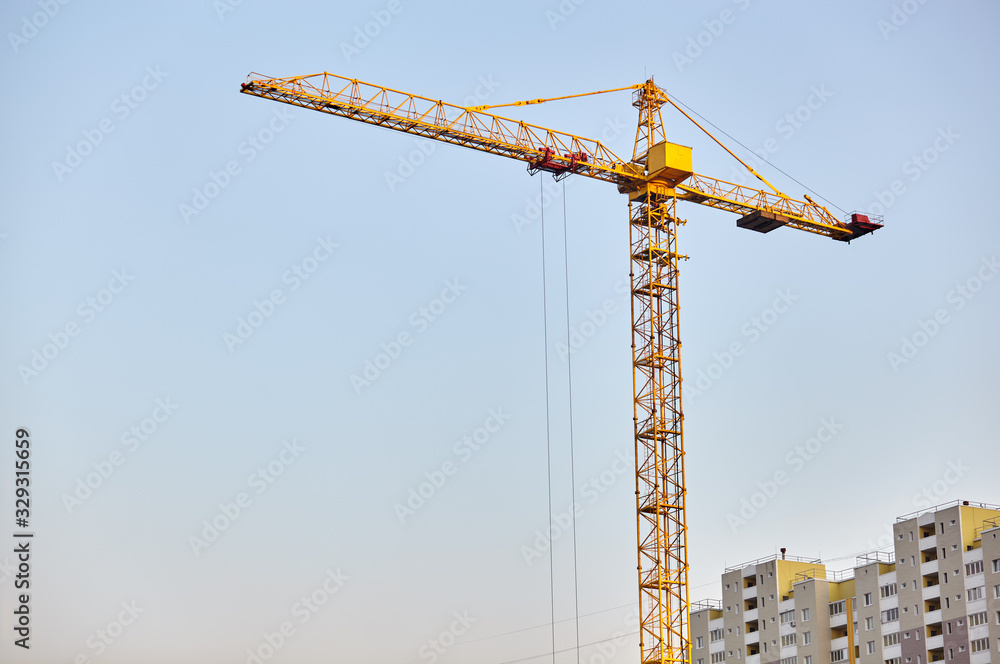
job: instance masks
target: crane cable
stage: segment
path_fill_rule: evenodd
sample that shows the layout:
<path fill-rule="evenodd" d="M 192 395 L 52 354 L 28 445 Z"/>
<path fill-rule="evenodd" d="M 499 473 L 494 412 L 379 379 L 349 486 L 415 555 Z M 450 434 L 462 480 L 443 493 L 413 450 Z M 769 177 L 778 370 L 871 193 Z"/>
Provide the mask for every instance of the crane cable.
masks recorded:
<path fill-rule="evenodd" d="M 547 465 L 548 510 L 546 519 L 549 525 L 549 530 L 551 534 L 552 510 L 552 481 L 550 407 L 549 388 L 549 361 L 548 354 L 547 309 L 547 290 L 545 244 L 544 205 L 541 205 L 541 243 L 542 265 L 543 301 L 543 332 L 545 371 L 545 398 L 546 420 Z M 552 542 L 550 540 L 549 551 L 550 583 L 550 605 L 551 627 L 552 661 L 555 662 L 555 631 L 554 596 L 554 559 Z M 542 187 L 542 179 L 540 178 L 540 191 L 544 194 Z"/>
<path fill-rule="evenodd" d="M 569 288 L 567 212 L 565 179 L 562 184 L 563 202 L 563 240 L 565 276 L 566 320 L 566 337 L 568 381 L 569 426 L 571 473 L 573 541 L 573 558 L 576 648 L 577 660 L 580 661 L 579 587 L 578 581 L 576 488 L 575 475 L 575 450 L 573 430 L 573 393 L 571 347 L 570 342 L 570 305 Z"/>
<path fill-rule="evenodd" d="M 574 612 L 575 626 L 575 647 L 578 663 L 580 660 L 580 627 L 577 540 L 577 517 L 575 471 L 575 448 L 573 431 L 572 374 L 571 359 L 567 349 L 569 416 L 570 461 L 572 500 L 571 504 L 573 539 Z M 548 518 L 551 534 L 552 508 L 552 456 L 548 361 L 547 302 L 547 290 L 545 245 L 544 202 L 541 206 L 541 234 L 543 285 L 543 331 L 545 350 L 546 431 L 547 447 Z M 566 348 L 570 349 L 570 315 L 568 253 L 568 231 L 565 182 L 562 186 L 563 200 L 563 234 L 564 270 L 566 305 Z M 550 575 L 550 604 L 552 650 L 553 662 L 556 654 L 555 635 L 554 594 L 554 543 L 550 542 L 549 551 Z M 543 180 L 540 178 L 540 202 L 544 197 Z"/>

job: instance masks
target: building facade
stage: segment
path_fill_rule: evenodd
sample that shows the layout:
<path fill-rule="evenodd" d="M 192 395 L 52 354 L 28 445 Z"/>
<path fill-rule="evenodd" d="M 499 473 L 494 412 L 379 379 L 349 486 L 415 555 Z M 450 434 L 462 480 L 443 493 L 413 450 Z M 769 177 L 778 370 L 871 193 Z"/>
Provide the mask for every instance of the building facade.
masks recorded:
<path fill-rule="evenodd" d="M 894 550 L 880 550 L 859 556 L 853 569 L 832 572 L 819 560 L 778 555 L 727 568 L 721 578 L 722 599 L 692 604 L 690 625 L 691 664 L 928 664 L 941 661 L 947 664 L 1000 664 L 1000 506 L 958 501 L 898 518 L 893 526 Z"/>

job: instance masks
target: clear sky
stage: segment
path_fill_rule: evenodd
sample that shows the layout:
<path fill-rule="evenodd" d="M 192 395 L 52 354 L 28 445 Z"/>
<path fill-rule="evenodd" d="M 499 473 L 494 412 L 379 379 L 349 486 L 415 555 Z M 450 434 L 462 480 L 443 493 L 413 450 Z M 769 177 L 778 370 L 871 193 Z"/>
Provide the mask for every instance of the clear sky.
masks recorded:
<path fill-rule="evenodd" d="M 4 436 L 2 564 L 13 563 L 14 435 L 19 426 L 31 432 L 32 650 L 13 646 L 14 577 L 0 571 L 0 658 L 5 661 L 127 663 L 261 661 L 286 662 L 506 662 L 551 652 L 549 548 L 553 551 L 556 649 L 573 648 L 578 610 L 581 643 L 601 642 L 613 662 L 635 661 L 636 574 L 626 199 L 605 182 L 529 177 L 521 163 L 241 95 L 238 86 L 252 70 L 268 76 L 335 73 L 459 104 L 498 103 L 621 87 L 655 76 L 656 83 L 802 184 L 763 163 L 759 170 L 793 198 L 814 190 L 840 208 L 884 211 L 885 229 L 849 245 L 785 229 L 762 235 L 736 228 L 734 215 L 694 205 L 684 206 L 682 293 L 692 599 L 715 597 L 723 567 L 787 549 L 849 568 L 856 553 L 887 544 L 886 527 L 899 515 L 956 498 L 1000 503 L 997 403 L 1000 233 L 995 209 L 1000 8 L 990 2 L 718 0 L 702 3 L 580 1 L 276 3 L 229 0 L 167 3 L 15 1 L 0 4 L 0 61 L 7 89 L 0 114 L 0 284 L 0 428 Z M 596 138 L 629 157 L 637 116 L 627 92 L 507 111 L 513 117 Z M 670 140 L 693 146 L 696 172 L 742 182 L 738 165 L 676 113 L 665 113 Z M 578 510 L 576 538 L 564 527 L 572 499 L 570 423 Z M 552 449 L 552 529 L 548 529 L 546 403 Z M 544 336 L 541 207 L 545 222 L 548 348 Z"/>

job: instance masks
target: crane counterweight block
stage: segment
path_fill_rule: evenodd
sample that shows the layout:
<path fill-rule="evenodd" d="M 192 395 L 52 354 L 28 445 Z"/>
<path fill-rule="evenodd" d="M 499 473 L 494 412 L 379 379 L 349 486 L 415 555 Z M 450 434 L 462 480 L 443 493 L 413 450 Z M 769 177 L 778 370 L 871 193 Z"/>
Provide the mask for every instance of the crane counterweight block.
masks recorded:
<path fill-rule="evenodd" d="M 767 233 L 775 229 L 785 225 L 792 220 L 788 217 L 775 213 L 762 210 L 756 210 L 738 219 L 736 223 L 738 227 L 747 229 L 762 233 Z"/>

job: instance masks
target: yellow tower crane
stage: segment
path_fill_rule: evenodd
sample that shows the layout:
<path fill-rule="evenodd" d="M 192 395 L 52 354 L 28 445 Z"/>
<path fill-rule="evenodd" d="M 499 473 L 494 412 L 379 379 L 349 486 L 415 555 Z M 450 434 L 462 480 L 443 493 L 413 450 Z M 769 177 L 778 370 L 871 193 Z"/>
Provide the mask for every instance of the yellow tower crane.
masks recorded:
<path fill-rule="evenodd" d="M 854 212 L 843 222 L 807 196 L 800 202 L 781 193 L 707 131 L 709 135 L 769 188 L 769 192 L 694 174 L 691 148 L 667 142 L 660 110 L 668 102 L 705 131 L 652 81 L 617 90 L 633 90 L 633 104 L 638 110 L 638 125 L 632 158 L 624 161 L 600 142 L 487 113 L 491 106 L 463 107 L 327 73 L 273 79 L 251 73 L 240 89 L 244 93 L 523 161 L 531 174 L 548 171 L 558 179 L 575 174 L 613 183 L 629 200 L 632 312 L 632 344 L 640 634 L 642 664 L 690 663 L 687 542 L 678 292 L 678 265 L 685 257 L 677 251 L 677 228 L 686 222 L 677 216 L 677 201 L 692 202 L 740 214 L 736 226 L 764 233 L 785 226 L 846 242 L 882 228 L 881 219 Z M 497 105 L 516 106 L 581 96 L 574 95 Z"/>

